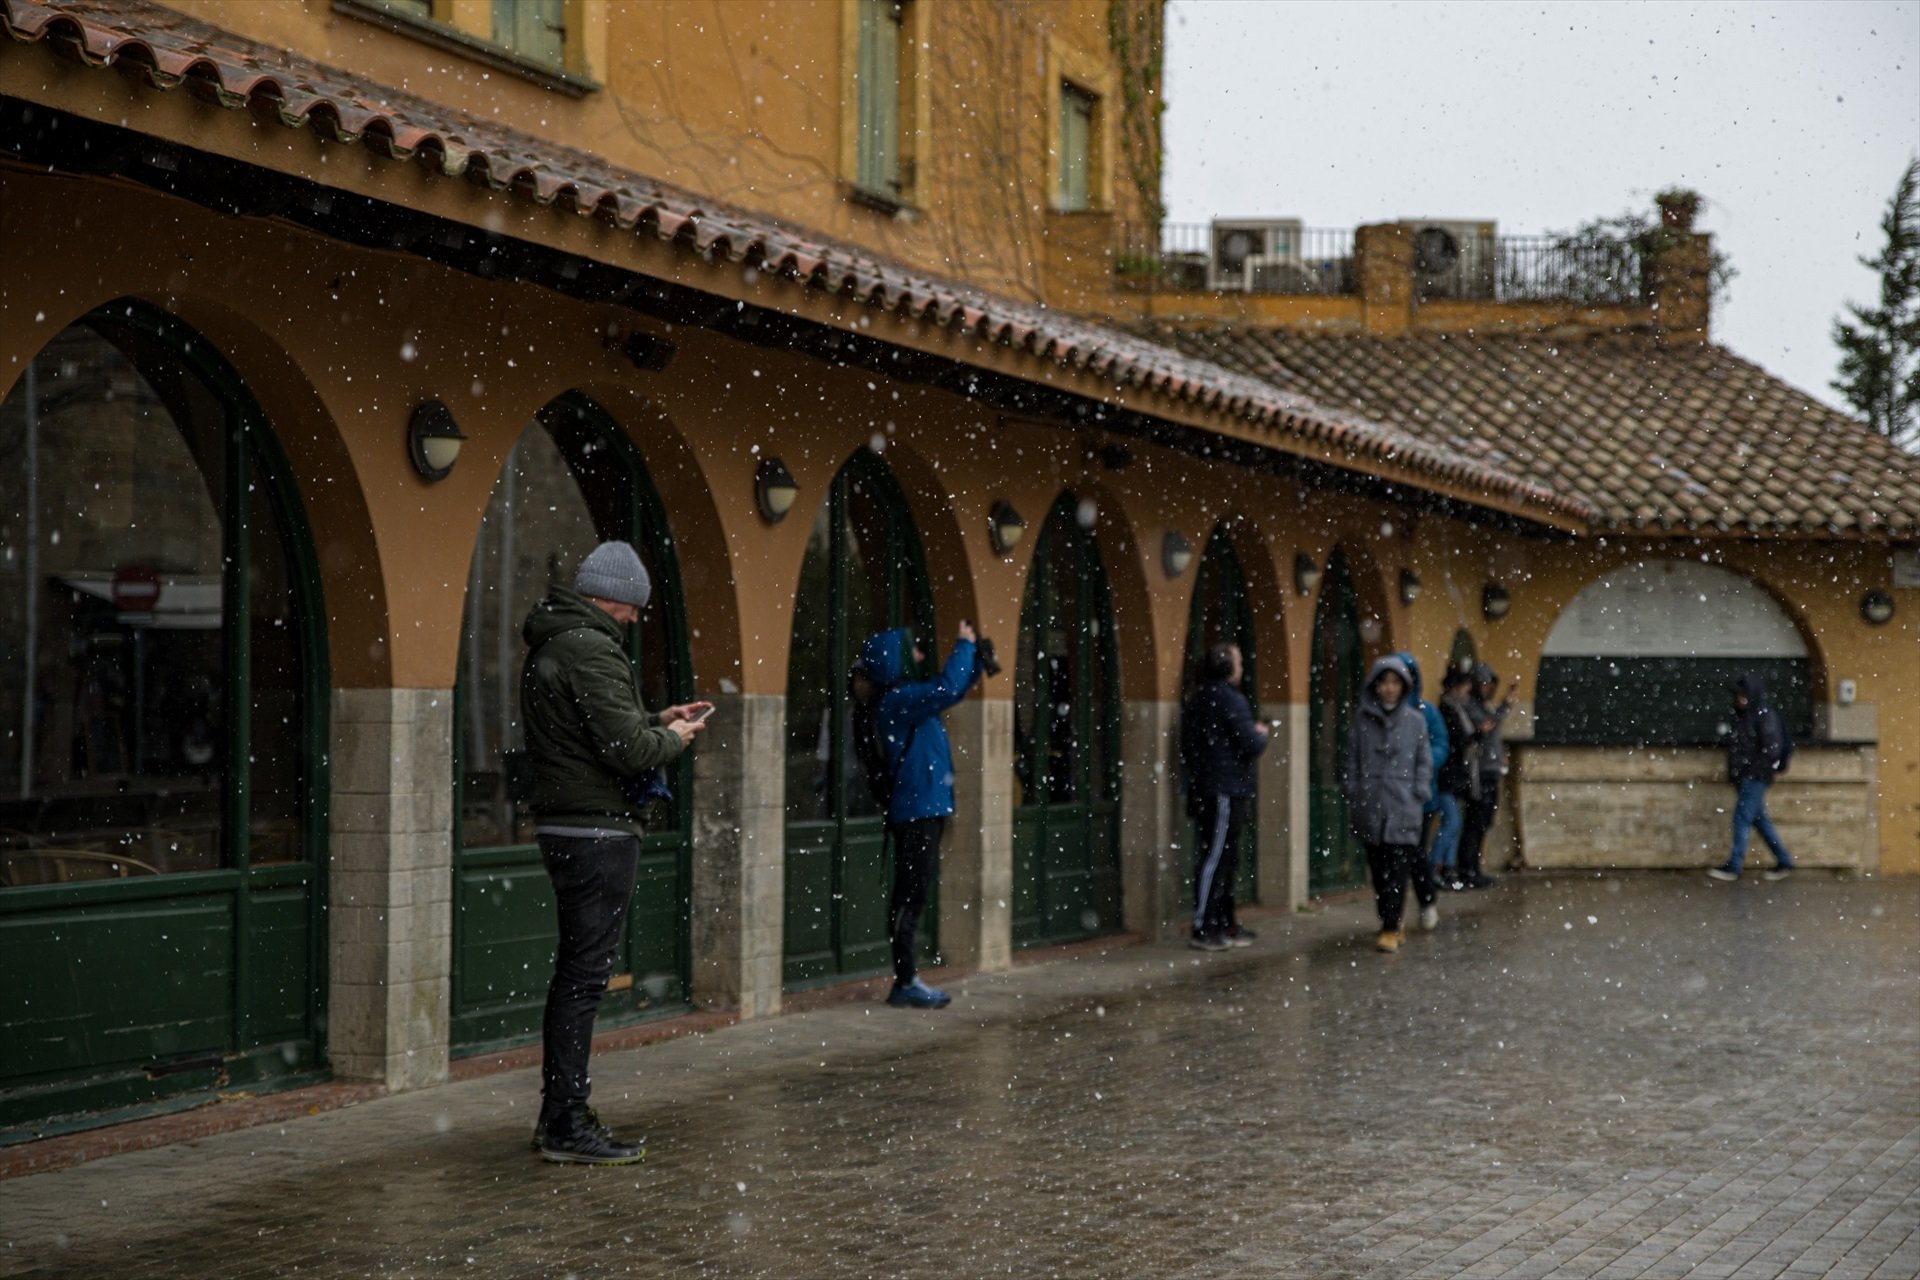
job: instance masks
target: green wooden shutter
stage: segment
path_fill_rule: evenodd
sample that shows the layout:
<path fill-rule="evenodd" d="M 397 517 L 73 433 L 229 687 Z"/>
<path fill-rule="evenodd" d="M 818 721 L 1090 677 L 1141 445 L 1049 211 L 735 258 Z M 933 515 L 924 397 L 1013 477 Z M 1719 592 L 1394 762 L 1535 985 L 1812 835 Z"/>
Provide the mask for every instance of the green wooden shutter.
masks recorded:
<path fill-rule="evenodd" d="M 1091 146 L 1095 97 L 1063 81 L 1060 96 L 1059 207 L 1065 210 L 1084 210 L 1090 207 Z"/>
<path fill-rule="evenodd" d="M 900 145 L 899 128 L 901 5 L 894 0 L 861 0 L 857 81 L 858 105 L 858 171 L 855 179 L 861 189 L 890 196 L 900 195 Z"/>
<path fill-rule="evenodd" d="M 565 35 L 564 0 L 493 0 L 493 41 L 527 59 L 557 66 L 565 65 Z"/>

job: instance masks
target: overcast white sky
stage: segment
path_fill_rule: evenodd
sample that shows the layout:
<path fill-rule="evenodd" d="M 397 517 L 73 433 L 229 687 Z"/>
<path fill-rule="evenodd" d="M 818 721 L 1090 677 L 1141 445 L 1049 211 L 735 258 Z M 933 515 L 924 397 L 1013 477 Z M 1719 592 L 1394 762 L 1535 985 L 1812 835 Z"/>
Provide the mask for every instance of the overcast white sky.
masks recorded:
<path fill-rule="evenodd" d="M 1631 207 L 1650 208 L 1652 193 L 1669 186 L 1693 187 L 1709 199 L 1700 227 L 1713 233 L 1739 273 L 1714 321 L 1716 339 L 1804 390 L 1836 403 L 1831 322 L 1845 301 L 1873 302 L 1877 279 L 1855 262 L 1882 245 L 1878 222 L 1904 165 L 1920 148 L 1920 3 L 1823 0 L 1818 3 L 1424 3 L 1171 0 L 1167 29 L 1166 193 L 1171 221 L 1202 222 L 1217 216 L 1301 217 L 1309 227 L 1347 227 L 1406 216 L 1496 219 L 1503 234 L 1560 230 Z"/>

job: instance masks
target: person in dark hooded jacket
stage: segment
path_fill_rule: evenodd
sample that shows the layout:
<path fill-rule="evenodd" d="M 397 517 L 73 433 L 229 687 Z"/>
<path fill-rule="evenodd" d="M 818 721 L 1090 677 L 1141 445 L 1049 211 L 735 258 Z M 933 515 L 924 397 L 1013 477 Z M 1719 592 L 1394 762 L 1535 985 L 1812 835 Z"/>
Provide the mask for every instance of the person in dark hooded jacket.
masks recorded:
<path fill-rule="evenodd" d="M 1437 927 L 1436 887 L 1420 848 L 1425 822 L 1424 808 L 1432 793 L 1432 759 L 1425 719 L 1411 699 L 1412 679 L 1404 661 L 1391 654 L 1374 662 L 1353 718 L 1343 784 L 1353 828 L 1366 851 L 1382 928 L 1375 943 L 1381 951 L 1397 951 L 1403 939 L 1401 926 L 1406 880 L 1413 877 L 1423 930 Z"/>
<path fill-rule="evenodd" d="M 529 649 L 521 675 L 521 702 L 537 836 L 557 902 L 558 942 L 543 1023 L 542 1102 L 533 1145 L 551 1162 L 626 1164 L 642 1158 L 642 1148 L 617 1139 L 588 1107 L 590 1047 L 597 1010 L 608 985 L 634 890 L 646 800 L 637 781 L 676 759 L 700 730 L 711 703 L 695 702 L 648 714 L 642 702 L 624 634 L 650 598 L 651 581 L 636 551 L 624 541 L 601 544 L 581 562 L 572 591 L 557 586 L 531 611 L 522 631 Z"/>
<path fill-rule="evenodd" d="M 925 660 L 906 628 L 877 633 L 863 643 L 858 663 L 859 673 L 876 687 L 875 725 L 892 788 L 885 820 L 893 849 L 894 877 L 888 920 L 895 982 L 886 1002 L 896 1007 L 943 1008 L 951 1001 L 947 993 L 927 986 L 918 976 L 915 949 L 918 921 L 937 873 L 938 850 L 947 820 L 955 811 L 952 750 L 940 715 L 963 699 L 980 676 L 975 629 L 963 620 L 953 649 L 939 677 L 930 681 L 905 681 L 908 653 L 916 663 Z"/>
<path fill-rule="evenodd" d="M 1757 829 L 1777 862 L 1764 876 L 1774 881 L 1788 877 L 1794 869 L 1793 861 L 1766 812 L 1766 794 L 1776 776 L 1786 765 L 1790 740 L 1780 711 L 1768 704 L 1763 677 L 1749 672 L 1735 682 L 1733 697 L 1735 712 L 1732 734 L 1728 744 L 1728 778 L 1737 790 L 1732 822 L 1732 843 L 1726 864 L 1708 871 L 1711 878 L 1734 882 L 1740 876 L 1751 832 Z"/>
<path fill-rule="evenodd" d="M 1203 672 L 1206 679 L 1195 687 L 1183 705 L 1180 726 L 1181 759 L 1188 792 L 1188 810 L 1195 827 L 1194 911 L 1189 944 L 1199 950 L 1218 951 L 1234 945 L 1252 945 L 1252 933 L 1237 921 L 1232 887 L 1237 871 L 1237 845 L 1250 815 L 1256 790 L 1255 762 L 1268 746 L 1269 729 L 1254 720 L 1250 703 L 1238 686 L 1244 674 L 1244 658 L 1237 644 L 1221 643 L 1209 647 Z"/>

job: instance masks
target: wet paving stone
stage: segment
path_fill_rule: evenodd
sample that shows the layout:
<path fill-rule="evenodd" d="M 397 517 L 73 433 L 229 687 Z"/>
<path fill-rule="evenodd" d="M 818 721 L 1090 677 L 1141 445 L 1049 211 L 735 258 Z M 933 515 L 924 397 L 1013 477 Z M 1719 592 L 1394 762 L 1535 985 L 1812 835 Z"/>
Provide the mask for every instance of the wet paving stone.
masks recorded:
<path fill-rule="evenodd" d="M 1444 901 L 1442 927 L 1390 957 L 1373 952 L 1366 903 L 1263 921 L 1256 947 L 1210 956 L 1167 945 L 1114 950 L 964 981 L 941 1014 L 845 1004 L 596 1058 L 596 1105 L 618 1131 L 648 1135 L 649 1161 L 626 1170 L 545 1166 L 527 1150 L 538 1075 L 516 1071 L 0 1184 L 0 1277 L 1146 1276 L 1279 1279 L 1917 1276 L 1920 1261 L 1920 883 L 1821 880 L 1711 887 L 1688 876 L 1532 876 Z"/>

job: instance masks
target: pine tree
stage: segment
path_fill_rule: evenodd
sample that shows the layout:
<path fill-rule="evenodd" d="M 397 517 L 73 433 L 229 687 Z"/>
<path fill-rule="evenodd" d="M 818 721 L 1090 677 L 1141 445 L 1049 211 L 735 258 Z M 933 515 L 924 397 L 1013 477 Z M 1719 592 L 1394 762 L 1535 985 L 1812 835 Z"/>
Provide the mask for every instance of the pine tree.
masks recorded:
<path fill-rule="evenodd" d="M 1880 306 L 1872 308 L 1846 305 L 1854 323 L 1836 319 L 1833 337 L 1840 350 L 1839 377 L 1832 385 L 1873 430 L 1906 447 L 1920 446 L 1920 157 L 1905 169 L 1881 224 L 1887 240 L 1879 255 L 1859 261 L 1880 275 Z"/>

